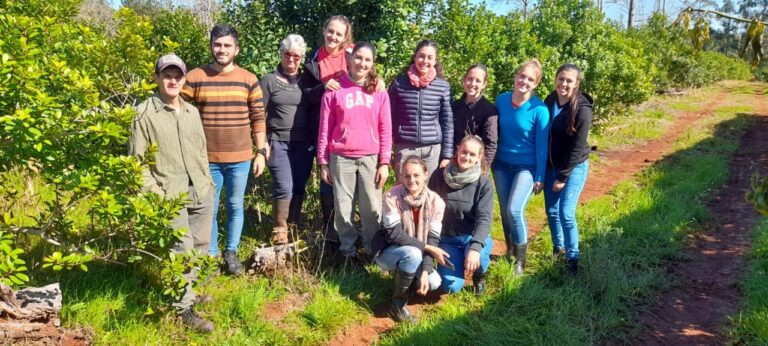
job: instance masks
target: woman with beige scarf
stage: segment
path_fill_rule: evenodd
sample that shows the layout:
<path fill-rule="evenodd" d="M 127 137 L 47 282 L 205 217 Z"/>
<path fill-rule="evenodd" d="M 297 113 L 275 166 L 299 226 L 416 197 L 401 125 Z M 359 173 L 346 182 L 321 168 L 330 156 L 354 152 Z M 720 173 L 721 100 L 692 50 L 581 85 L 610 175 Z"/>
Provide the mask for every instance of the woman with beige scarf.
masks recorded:
<path fill-rule="evenodd" d="M 407 303 L 410 287 L 414 286 L 417 294 L 424 295 L 429 291 L 440 287 L 440 276 L 434 268 L 434 259 L 442 266 L 450 266 L 449 255 L 438 247 L 442 225 L 445 203 L 437 194 L 426 187 L 428 176 L 427 166 L 423 160 L 415 156 L 404 159 L 400 178 L 401 184 L 394 187 L 386 194 L 383 207 L 383 217 L 382 228 L 377 232 L 372 241 L 372 249 L 375 256 L 374 260 L 384 271 L 395 271 L 393 300 L 389 312 L 392 318 L 398 322 L 404 321 L 415 322 L 415 317 L 407 310 Z"/>

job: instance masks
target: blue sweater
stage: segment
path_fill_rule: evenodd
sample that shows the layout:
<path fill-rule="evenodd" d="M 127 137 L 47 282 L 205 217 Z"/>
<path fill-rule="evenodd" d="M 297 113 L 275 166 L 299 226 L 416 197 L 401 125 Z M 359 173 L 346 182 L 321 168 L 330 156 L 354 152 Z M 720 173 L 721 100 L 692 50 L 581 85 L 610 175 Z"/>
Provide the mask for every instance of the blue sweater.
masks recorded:
<path fill-rule="evenodd" d="M 548 136 L 549 112 L 545 104 L 538 97 L 533 96 L 516 110 L 512 106 L 512 92 L 504 92 L 496 98 L 496 105 L 499 111 L 498 126 L 499 137 L 498 144 L 498 149 L 495 157 L 495 161 L 510 165 L 535 167 L 534 182 L 543 182 L 546 168 L 546 162 L 548 154 Z"/>

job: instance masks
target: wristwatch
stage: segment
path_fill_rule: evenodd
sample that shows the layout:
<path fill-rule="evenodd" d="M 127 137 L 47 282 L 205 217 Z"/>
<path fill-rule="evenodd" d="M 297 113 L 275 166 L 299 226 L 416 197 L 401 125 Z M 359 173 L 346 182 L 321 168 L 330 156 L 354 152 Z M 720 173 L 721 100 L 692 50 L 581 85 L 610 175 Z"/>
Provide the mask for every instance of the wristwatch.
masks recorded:
<path fill-rule="evenodd" d="M 266 148 L 261 148 L 256 151 L 257 154 L 261 154 L 262 155 L 266 158 L 267 150 Z"/>

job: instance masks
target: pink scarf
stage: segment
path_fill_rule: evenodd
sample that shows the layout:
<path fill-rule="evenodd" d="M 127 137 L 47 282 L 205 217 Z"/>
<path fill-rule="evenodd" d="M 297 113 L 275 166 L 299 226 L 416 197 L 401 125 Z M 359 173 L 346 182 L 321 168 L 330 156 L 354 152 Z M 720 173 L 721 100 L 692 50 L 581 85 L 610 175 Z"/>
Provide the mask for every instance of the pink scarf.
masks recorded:
<path fill-rule="evenodd" d="M 431 67 L 428 73 L 421 77 L 416 69 L 414 64 L 411 64 L 407 72 L 408 77 L 411 85 L 417 88 L 426 88 L 436 77 L 436 69 L 433 67 Z"/>

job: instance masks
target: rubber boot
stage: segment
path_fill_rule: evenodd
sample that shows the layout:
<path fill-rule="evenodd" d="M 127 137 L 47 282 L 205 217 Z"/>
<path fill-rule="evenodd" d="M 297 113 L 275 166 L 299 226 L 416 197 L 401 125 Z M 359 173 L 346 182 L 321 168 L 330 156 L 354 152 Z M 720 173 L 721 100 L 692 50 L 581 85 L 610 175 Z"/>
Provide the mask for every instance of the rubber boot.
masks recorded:
<path fill-rule="evenodd" d="M 481 296 L 485 293 L 486 289 L 485 284 L 485 274 L 484 272 L 480 272 L 480 268 L 478 268 L 474 273 L 472 277 L 474 290 L 473 288 L 474 294 L 476 296 Z"/>
<path fill-rule="evenodd" d="M 276 245 L 283 245 L 288 243 L 288 229 L 287 222 L 291 200 L 292 199 L 275 199 L 273 202 L 273 215 L 275 223 L 273 229 L 273 243 Z"/>
<path fill-rule="evenodd" d="M 516 261 L 515 260 L 515 264 L 514 275 L 523 275 L 526 261 L 527 244 L 517 244 L 513 245 L 515 257 Z"/>
<path fill-rule="evenodd" d="M 305 195 L 303 194 L 294 194 L 291 199 L 288 216 L 288 223 L 298 226 L 301 220 L 301 215 L 302 207 Z"/>
<path fill-rule="evenodd" d="M 410 312 L 407 308 L 407 304 L 409 295 L 409 289 L 415 277 L 415 273 L 407 273 L 398 268 L 395 270 L 394 285 L 394 292 L 392 298 L 392 304 L 389 313 L 395 322 L 410 322 L 412 323 L 416 321 L 415 317 Z"/>
<path fill-rule="evenodd" d="M 507 257 L 510 261 L 515 260 L 513 259 L 517 257 L 515 253 L 515 246 L 513 241 L 507 236 L 505 236 L 505 241 L 507 248 L 507 254 L 506 252 Z"/>
<path fill-rule="evenodd" d="M 334 195 L 331 193 L 321 193 L 321 206 L 323 217 L 322 221 L 325 228 L 325 241 L 338 244 L 340 242 L 338 234 L 334 226 Z"/>

